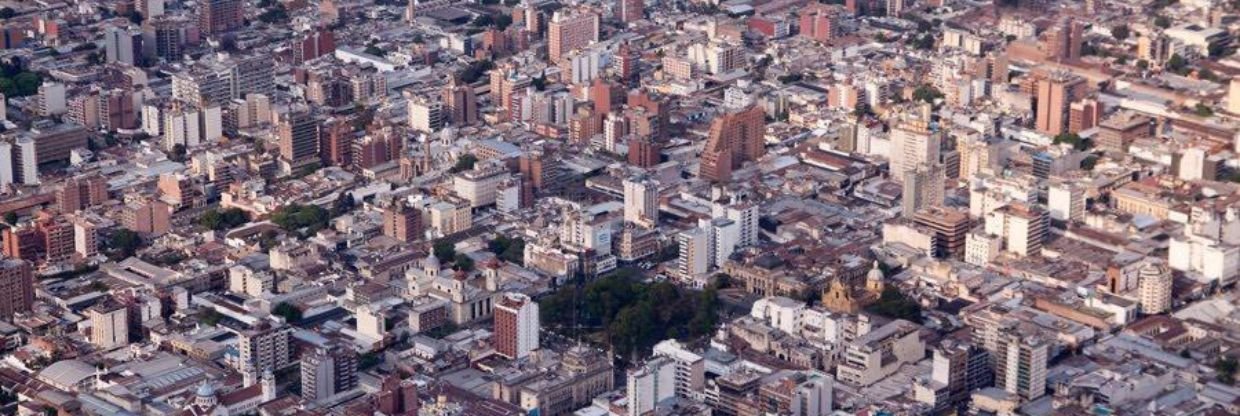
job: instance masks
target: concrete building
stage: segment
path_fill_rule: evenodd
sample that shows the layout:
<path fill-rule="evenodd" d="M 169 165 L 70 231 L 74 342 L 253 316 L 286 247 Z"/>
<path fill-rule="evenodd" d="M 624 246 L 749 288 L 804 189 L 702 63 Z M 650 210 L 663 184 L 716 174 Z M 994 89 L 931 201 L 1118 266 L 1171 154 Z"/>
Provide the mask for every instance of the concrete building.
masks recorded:
<path fill-rule="evenodd" d="M 129 327 L 127 309 L 124 305 L 114 303 L 108 304 L 104 303 L 93 307 L 88 312 L 91 325 L 90 342 L 101 349 L 108 350 L 125 346 L 129 344 Z"/>
<path fill-rule="evenodd" d="M 1071 222 L 1079 222 L 1084 220 L 1085 208 L 1085 190 L 1073 183 L 1061 181 L 1053 181 L 1048 187 L 1047 206 L 1050 219 L 1058 221 Z"/>
<path fill-rule="evenodd" d="M 7 321 L 12 319 L 15 314 L 30 311 L 34 301 L 34 284 L 32 267 L 30 263 L 24 260 L 11 259 L 0 259 L 0 318 Z"/>
<path fill-rule="evenodd" d="M 1055 136 L 1068 131 L 1070 114 L 1069 113 L 1071 103 L 1081 98 L 1086 91 L 1087 85 L 1084 79 L 1067 72 L 1054 72 L 1037 81 L 1036 130 L 1047 135 Z"/>
<path fill-rule="evenodd" d="M 408 122 L 410 127 L 417 131 L 425 133 L 431 133 L 437 131 L 443 127 L 445 116 L 444 106 L 443 102 L 425 97 L 409 94 L 406 96 L 408 105 Z"/>
<path fill-rule="evenodd" d="M 995 385 L 1026 400 L 1033 400 L 1046 395 L 1046 375 L 1049 350 L 1049 341 L 1035 334 L 1022 334 L 1011 330 L 1000 334 L 995 354 Z"/>
<path fill-rule="evenodd" d="M 600 18 L 597 13 L 587 10 L 559 10 L 554 13 L 548 25 L 547 31 L 548 47 L 548 56 L 552 62 L 557 62 L 571 51 L 582 48 L 599 41 L 600 25 Z"/>
<path fill-rule="evenodd" d="M 942 163 L 921 164 L 910 170 L 903 171 L 902 211 L 905 218 L 912 218 L 921 210 L 942 206 L 944 202 L 945 173 Z"/>
<path fill-rule="evenodd" d="M 539 305 L 526 295 L 514 293 L 507 293 L 500 296 L 494 305 L 494 320 L 493 343 L 497 353 L 510 359 L 524 358 L 539 347 L 539 342 L 541 327 L 539 321 Z"/>
<path fill-rule="evenodd" d="M 704 387 L 705 379 L 705 359 L 701 356 L 688 350 L 685 346 L 674 339 L 669 339 L 660 342 L 653 347 L 653 356 L 668 358 L 674 365 L 675 371 L 675 395 L 683 398 L 696 398 Z"/>
<path fill-rule="evenodd" d="M 912 171 L 923 165 L 932 166 L 939 164 L 941 160 L 942 137 L 940 133 L 930 130 L 931 108 L 927 105 L 922 107 L 919 117 L 899 123 L 891 132 L 890 136 L 889 167 L 890 178 L 897 183 L 902 183 L 906 177 L 906 172 Z"/>
<path fill-rule="evenodd" d="M 266 322 L 261 322 L 255 327 L 238 332 L 239 340 L 237 346 L 239 353 L 238 359 L 239 371 L 245 374 L 257 375 L 259 372 L 268 370 L 277 371 L 285 367 L 291 362 L 290 335 L 292 331 L 291 327 L 276 325 Z"/>
<path fill-rule="evenodd" d="M 924 357 L 925 347 L 918 334 L 919 325 L 903 320 L 895 320 L 853 340 L 846 348 L 837 369 L 837 379 L 842 382 L 858 386 L 868 386 L 896 372 L 901 365 L 918 361 Z"/>
<path fill-rule="evenodd" d="M 310 402 L 322 402 L 330 399 L 341 393 L 349 391 L 358 387 L 358 356 L 351 345 L 337 345 L 333 344 L 323 347 L 318 347 L 302 356 L 300 360 L 301 386 L 301 398 Z"/>
<path fill-rule="evenodd" d="M 1160 261 L 1153 261 L 1146 264 L 1139 269 L 1138 297 L 1142 313 L 1147 314 L 1157 314 L 1170 311 L 1172 298 L 1173 279 L 1171 271 L 1167 266 Z"/>
<path fill-rule="evenodd" d="M 629 371 L 627 375 L 627 395 L 628 403 L 627 416 L 641 416 L 653 412 L 657 404 L 665 400 L 675 397 L 676 389 L 676 375 L 675 364 L 669 359 L 665 357 L 655 357 L 637 368 Z"/>
<path fill-rule="evenodd" d="M 413 242 L 422 238 L 423 232 L 421 210 L 407 205 L 400 202 L 394 202 L 392 205 L 384 209 L 383 216 L 383 235 L 406 242 Z"/>
<path fill-rule="evenodd" d="M 1005 250 L 1020 256 L 1030 256 L 1040 254 L 1044 242 L 1049 231 L 1049 217 L 1045 211 L 1038 207 L 1019 203 L 1013 203 L 999 208 L 985 215 L 985 232 L 1003 238 Z"/>
<path fill-rule="evenodd" d="M 658 224 L 659 195 L 657 182 L 653 180 L 644 178 L 631 178 L 623 180 L 624 198 L 624 221 L 648 228 L 652 228 Z"/>
<path fill-rule="evenodd" d="M 715 182 L 726 182 L 730 180 L 732 172 L 747 162 L 755 161 L 766 154 L 765 143 L 765 114 L 760 106 L 752 106 L 745 110 L 721 115 L 712 122 L 707 143 L 701 157 L 699 177 Z"/>

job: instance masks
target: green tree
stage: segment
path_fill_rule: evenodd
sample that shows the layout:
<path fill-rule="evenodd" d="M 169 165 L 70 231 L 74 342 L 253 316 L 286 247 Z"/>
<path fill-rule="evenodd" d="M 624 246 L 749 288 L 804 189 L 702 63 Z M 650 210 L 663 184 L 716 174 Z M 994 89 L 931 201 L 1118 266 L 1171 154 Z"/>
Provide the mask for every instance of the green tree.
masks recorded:
<path fill-rule="evenodd" d="M 175 162 L 183 162 L 187 160 L 187 150 L 184 144 L 177 143 L 173 146 L 168 155 L 169 159 Z"/>
<path fill-rule="evenodd" d="M 9 7 L 0 8 L 0 19 L 8 19 L 16 16 L 17 14 L 13 8 Z"/>
<path fill-rule="evenodd" d="M 326 227 L 330 218 L 327 210 L 316 205 L 303 205 L 294 203 L 277 209 L 271 216 L 272 222 L 289 232 L 298 232 L 302 237 L 311 235 Z"/>
<path fill-rule="evenodd" d="M 367 46 L 364 50 L 365 53 L 375 56 L 380 57 L 385 57 L 387 52 L 381 48 L 376 45 L 372 44 Z"/>
<path fill-rule="evenodd" d="M 1111 35 L 1116 39 L 1120 41 L 1126 40 L 1130 35 L 1130 30 L 1127 24 L 1121 24 L 1111 27 Z"/>
<path fill-rule="evenodd" d="M 934 103 L 934 101 L 944 96 L 942 93 L 932 86 L 925 84 L 920 86 L 913 92 L 913 100 L 923 101 L 927 103 Z"/>
<path fill-rule="evenodd" d="M 1166 28 L 1170 27 L 1171 23 L 1170 19 L 1165 16 L 1160 15 L 1155 17 L 1154 21 L 1154 25 L 1160 28 Z"/>
<path fill-rule="evenodd" d="M 1188 65 L 1189 65 L 1188 61 L 1182 56 L 1178 54 L 1173 54 L 1168 60 L 1165 66 L 1170 71 L 1177 74 L 1184 75 L 1189 71 Z"/>
<path fill-rule="evenodd" d="M 4 214 L 4 222 L 10 225 L 15 225 L 18 221 L 19 218 L 17 213 L 11 211 Z"/>
<path fill-rule="evenodd" d="M 235 228 L 250 221 L 248 214 L 243 210 L 236 208 L 229 208 L 224 210 L 212 209 L 205 211 L 196 221 L 197 224 L 205 228 L 212 230 L 225 230 Z"/>
<path fill-rule="evenodd" d="M 453 258 L 454 270 L 458 270 L 467 272 L 475 270 L 475 263 L 472 258 L 465 254 L 461 253 L 457 253 Z"/>
<path fill-rule="evenodd" d="M 478 160 L 477 157 L 470 153 L 466 153 L 460 157 L 449 171 L 451 173 L 457 173 L 473 169 Z"/>
<path fill-rule="evenodd" d="M 1209 117 L 1213 116 L 1214 112 L 1211 107 L 1203 103 L 1197 103 L 1194 108 L 1194 114 L 1199 117 Z"/>
<path fill-rule="evenodd" d="M 1231 385 L 1235 384 L 1237 371 L 1240 370 L 1240 364 L 1234 357 L 1222 357 L 1215 361 L 1213 367 L 1216 373 L 1216 380 L 1221 383 L 1227 385 Z"/>
<path fill-rule="evenodd" d="M 141 246 L 142 242 L 141 237 L 134 231 L 124 228 L 119 228 L 111 233 L 107 246 L 112 253 L 109 257 L 118 261 L 127 258 L 132 257 Z"/>
<path fill-rule="evenodd" d="M 872 313 L 894 319 L 902 319 L 917 323 L 921 323 L 923 319 L 921 313 L 921 306 L 914 300 L 908 297 L 897 288 L 888 285 L 882 292 L 877 302 L 866 308 Z"/>
<path fill-rule="evenodd" d="M 470 25 L 477 27 L 485 27 L 490 26 L 494 24 L 494 19 L 491 15 L 487 14 L 480 14 L 474 18 Z"/>
<path fill-rule="evenodd" d="M 1149 67 L 1149 63 L 1146 59 L 1141 59 L 1136 62 L 1136 66 L 1140 69 L 1143 70 L 1147 70 Z"/>
<path fill-rule="evenodd" d="M 1078 151 L 1084 151 L 1091 147 L 1089 140 L 1084 139 L 1075 133 L 1062 133 L 1054 137 L 1053 143 L 1058 144 L 1068 144 Z"/>
<path fill-rule="evenodd" d="M 1098 158 L 1099 157 L 1091 155 L 1082 160 L 1081 165 L 1081 169 L 1085 171 L 1092 171 L 1096 165 Z"/>
<path fill-rule="evenodd" d="M 454 261 L 456 258 L 456 254 L 455 245 L 451 242 L 443 240 L 434 242 L 432 251 L 436 258 L 440 259 L 440 261 Z"/>
<path fill-rule="evenodd" d="M 296 306 L 286 302 L 282 302 L 273 308 L 272 313 L 274 315 L 280 316 L 284 318 L 287 323 L 295 323 L 300 322 L 303 316 L 302 310 Z"/>
<path fill-rule="evenodd" d="M 209 326 L 216 326 L 223 316 L 213 309 L 209 308 L 203 308 L 196 315 L 198 322 Z"/>

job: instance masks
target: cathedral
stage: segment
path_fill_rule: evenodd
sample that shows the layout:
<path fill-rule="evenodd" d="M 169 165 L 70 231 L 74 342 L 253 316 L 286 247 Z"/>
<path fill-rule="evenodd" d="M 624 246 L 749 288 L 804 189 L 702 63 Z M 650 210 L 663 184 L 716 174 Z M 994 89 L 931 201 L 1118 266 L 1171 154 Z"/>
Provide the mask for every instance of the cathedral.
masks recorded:
<path fill-rule="evenodd" d="M 864 288 L 855 288 L 837 278 L 833 278 L 821 295 L 821 303 L 824 308 L 830 311 L 840 313 L 855 314 L 865 307 L 877 301 L 884 289 L 883 274 L 875 260 L 873 267 L 867 274 Z"/>

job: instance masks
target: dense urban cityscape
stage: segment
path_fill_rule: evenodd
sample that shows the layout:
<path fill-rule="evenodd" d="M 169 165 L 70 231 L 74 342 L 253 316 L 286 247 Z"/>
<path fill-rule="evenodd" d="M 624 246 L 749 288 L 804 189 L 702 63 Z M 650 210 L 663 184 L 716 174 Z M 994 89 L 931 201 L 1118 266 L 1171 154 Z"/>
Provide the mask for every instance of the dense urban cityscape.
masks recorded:
<path fill-rule="evenodd" d="M 1240 415 L 1240 42 L 1239 0 L 5 0 L 0 9 L 0 415 L 311 416 L 555 416 Z"/>

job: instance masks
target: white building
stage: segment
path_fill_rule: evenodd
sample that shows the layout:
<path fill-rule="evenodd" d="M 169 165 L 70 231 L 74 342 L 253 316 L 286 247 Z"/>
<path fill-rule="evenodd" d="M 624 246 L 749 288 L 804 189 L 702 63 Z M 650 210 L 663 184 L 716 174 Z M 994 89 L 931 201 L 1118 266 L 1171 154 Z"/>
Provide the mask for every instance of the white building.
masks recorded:
<path fill-rule="evenodd" d="M 1173 237 L 1169 243 L 1168 264 L 1172 269 L 1182 271 L 1198 277 L 1205 282 L 1216 282 L 1220 284 L 1227 284 L 1233 281 L 1240 272 L 1240 245 L 1231 243 L 1225 236 L 1213 237 L 1208 233 L 1192 231 L 1201 226 L 1196 224 L 1190 224 L 1183 235 Z"/>
<path fill-rule="evenodd" d="M 420 96 L 406 95 L 408 108 L 408 122 L 410 127 L 420 132 L 429 133 L 437 131 L 442 128 L 444 120 L 443 104 L 439 101 Z"/>
<path fill-rule="evenodd" d="M 648 228 L 655 226 L 658 220 L 658 184 L 654 180 L 642 178 L 634 178 L 623 180 L 624 198 L 624 220 Z"/>
<path fill-rule="evenodd" d="M 1173 280 L 1171 271 L 1161 262 L 1151 262 L 1144 265 L 1140 270 L 1138 292 L 1142 313 L 1149 314 L 1156 314 L 1166 312 L 1171 309 Z"/>
<path fill-rule="evenodd" d="M 711 237 L 708 229 L 700 228 L 695 228 L 677 233 L 677 239 L 679 246 L 678 271 L 683 277 L 699 277 L 705 275 L 709 270 L 713 255 L 710 249 Z"/>
<path fill-rule="evenodd" d="M 1006 251 L 1022 256 L 1039 255 L 1049 227 L 1047 213 L 1039 208 L 1022 204 L 1010 204 L 986 214 L 984 228 L 986 233 L 1002 237 Z"/>
<path fill-rule="evenodd" d="M 1048 212 L 1051 219 L 1059 221 L 1067 221 L 1078 222 L 1084 220 L 1085 201 L 1084 190 L 1080 187 L 1074 184 L 1065 182 L 1054 182 L 1048 186 Z"/>
<path fill-rule="evenodd" d="M 775 328 L 790 334 L 798 334 L 802 325 L 802 316 L 808 309 L 807 305 L 803 302 L 780 296 L 773 296 L 760 299 L 754 302 L 750 315 L 755 318 L 760 320 Z"/>
<path fill-rule="evenodd" d="M 108 350 L 129 345 L 128 332 L 128 319 L 127 308 L 117 304 L 107 306 L 103 305 L 91 308 L 89 312 L 91 327 L 90 342 L 103 350 Z"/>
<path fill-rule="evenodd" d="M 918 330 L 920 326 L 906 320 L 895 320 L 857 338 L 846 347 L 837 369 L 837 377 L 839 381 L 858 386 L 868 386 L 896 372 L 901 365 L 918 361 L 924 357 L 925 344 L 920 340 Z"/>
<path fill-rule="evenodd" d="M 0 142 L 0 188 L 14 183 L 15 169 L 14 161 L 12 155 L 13 150 L 12 144 L 5 142 Z"/>
<path fill-rule="evenodd" d="M 1002 239 L 998 236 L 976 230 L 966 236 L 965 260 L 967 263 L 979 266 L 986 266 L 1000 254 L 1002 250 Z"/>
<path fill-rule="evenodd" d="M 705 359 L 701 356 L 686 349 L 684 345 L 673 339 L 667 339 L 653 346 L 653 355 L 657 357 L 664 357 L 674 362 L 675 372 L 675 393 L 678 397 L 694 399 L 699 399 L 705 382 Z"/>
<path fill-rule="evenodd" d="M 641 416 L 653 411 L 659 402 L 675 397 L 675 364 L 669 359 L 665 357 L 656 357 L 634 370 L 630 370 L 627 376 L 627 382 L 628 416 Z"/>
<path fill-rule="evenodd" d="M 834 379 L 830 375 L 816 371 L 811 371 L 807 376 L 806 380 L 800 383 L 794 390 L 791 408 L 792 416 L 825 416 L 832 415 Z"/>

